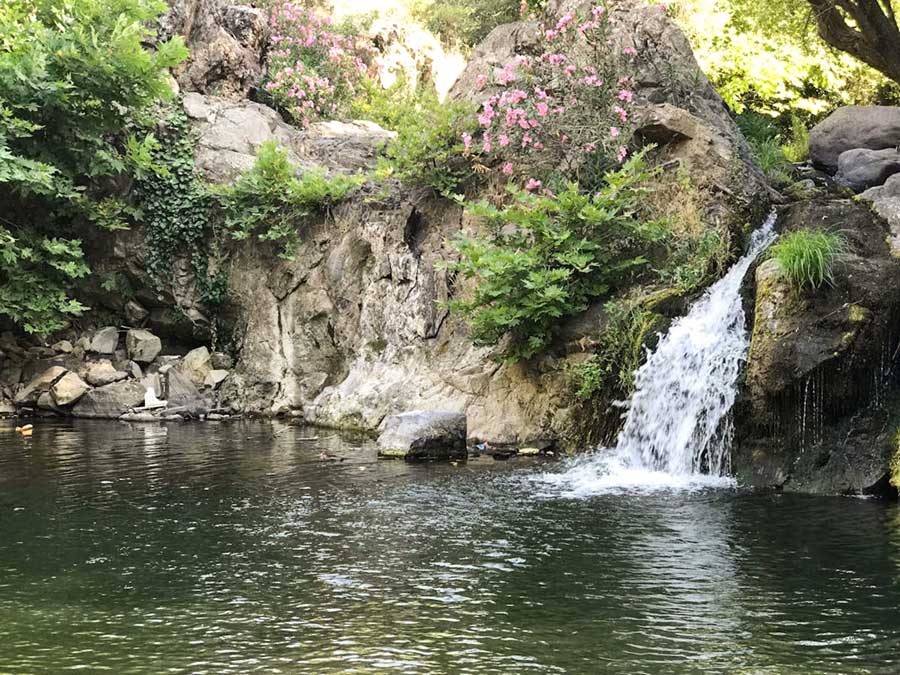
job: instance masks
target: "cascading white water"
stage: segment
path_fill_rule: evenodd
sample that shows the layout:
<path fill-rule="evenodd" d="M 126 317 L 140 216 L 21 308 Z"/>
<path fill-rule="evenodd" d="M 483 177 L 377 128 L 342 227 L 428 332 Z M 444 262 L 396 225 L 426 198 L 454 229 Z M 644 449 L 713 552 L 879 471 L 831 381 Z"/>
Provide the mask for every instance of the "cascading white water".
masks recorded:
<path fill-rule="evenodd" d="M 753 233 L 747 253 L 692 306 L 688 314 L 675 321 L 635 376 L 635 392 L 628 403 L 625 423 L 613 452 L 603 451 L 578 461 L 567 473 L 545 476 L 550 482 L 571 487 L 576 495 L 611 489 L 673 487 L 715 483 L 714 477 L 725 476 L 730 470 L 731 424 L 729 414 L 736 398 L 736 382 L 749 345 L 740 290 L 744 278 L 753 262 L 777 238 L 774 229 L 776 217 L 774 213 Z"/>
<path fill-rule="evenodd" d="M 635 376 L 635 392 L 629 403 L 625 424 L 618 438 L 616 452 L 631 464 L 676 475 L 706 473 L 717 476 L 726 474 L 729 469 L 731 430 L 729 414 L 735 399 L 737 378 L 749 347 L 740 289 L 747 271 L 758 256 L 775 239 L 773 213 L 752 236 L 748 252 L 692 306 L 688 314 L 675 322 Z"/>

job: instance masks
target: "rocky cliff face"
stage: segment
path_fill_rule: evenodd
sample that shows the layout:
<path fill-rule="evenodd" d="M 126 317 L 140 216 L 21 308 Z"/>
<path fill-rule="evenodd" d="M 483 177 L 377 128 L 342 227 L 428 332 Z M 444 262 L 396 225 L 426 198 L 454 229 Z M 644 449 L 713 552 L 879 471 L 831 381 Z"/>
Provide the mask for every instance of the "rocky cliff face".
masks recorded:
<path fill-rule="evenodd" d="M 317 424 L 375 429 L 386 416 L 411 409 L 436 409 L 467 413 L 470 437 L 497 443 L 523 443 L 539 440 L 565 441 L 576 436 L 579 408 L 564 373 L 566 364 L 576 362 L 602 328 L 597 311 L 573 324 L 549 355 L 527 363 L 504 366 L 493 361 L 489 350 L 471 347 L 460 322 L 440 307 L 459 288 L 439 265 L 453 255 L 445 242 L 465 224 L 460 208 L 444 200 L 397 186 L 387 200 L 364 194 L 337 210 L 333 222 L 322 223 L 306 235 L 306 244 L 295 262 L 276 261 L 246 249 L 233 260 L 230 277 L 236 305 L 239 354 L 237 373 L 227 390 L 230 401 L 245 411 L 263 413 L 298 411 Z M 641 133 L 658 145 L 664 161 L 683 164 L 707 190 L 709 216 L 740 224 L 755 218 L 768 192 L 719 96 L 698 69 L 686 40 L 660 9 L 637 5 L 616 15 L 616 38 L 622 45 L 638 45 L 644 55 L 639 80 Z M 478 50 L 452 92 L 455 97 L 478 97 L 475 79 L 532 47 L 536 26 L 527 22 L 498 27 Z M 214 172 L 233 161 L 230 154 L 204 151 L 203 165 Z M 344 152 L 329 153 L 332 169 L 349 170 L 357 167 Z"/>

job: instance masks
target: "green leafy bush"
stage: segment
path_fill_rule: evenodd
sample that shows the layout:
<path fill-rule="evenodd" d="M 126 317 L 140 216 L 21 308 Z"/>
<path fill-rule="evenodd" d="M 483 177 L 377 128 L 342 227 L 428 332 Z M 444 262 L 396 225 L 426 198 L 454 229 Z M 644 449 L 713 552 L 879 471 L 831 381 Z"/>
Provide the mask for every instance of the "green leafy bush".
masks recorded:
<path fill-rule="evenodd" d="M 79 315 L 87 308 L 77 301 L 70 298 L 68 292 L 72 282 L 87 275 L 89 270 L 83 259 L 80 240 L 47 239 L 24 240 L 15 236 L 7 229 L 0 227 L 0 278 L 3 282 L 0 286 L 0 312 L 13 320 L 27 332 L 45 334 L 63 328 L 68 318 Z"/>
<path fill-rule="evenodd" d="M 136 215 L 127 203 L 108 194 L 111 178 L 133 170 L 133 160 L 142 158 L 136 141 L 130 144 L 132 152 L 124 150 L 123 130 L 153 102 L 171 95 L 166 72 L 188 55 L 180 38 L 146 47 L 151 34 L 149 27 L 167 6 L 159 0 L 5 0 L 0 3 L 0 202 L 4 211 L 2 263 L 0 267 L 0 312 L 31 332 L 45 333 L 61 328 L 69 317 L 85 309 L 70 297 L 73 282 L 87 274 L 76 229 L 90 222 L 107 229 L 119 228 Z"/>
<path fill-rule="evenodd" d="M 242 241 L 254 236 L 258 241 L 275 242 L 281 245 L 280 257 L 292 259 L 300 243 L 300 229 L 311 216 L 327 213 L 331 206 L 343 199 L 355 187 L 364 181 L 363 177 L 338 174 L 328 174 L 323 170 L 304 171 L 298 178 L 296 168 L 289 160 L 286 151 L 272 140 L 261 145 L 254 167 L 242 174 L 234 184 L 217 190 L 224 217 L 225 228 L 233 239 Z"/>
<path fill-rule="evenodd" d="M 737 117 L 738 126 L 747 139 L 754 156 L 765 175 L 772 180 L 779 183 L 789 182 L 791 167 L 782 144 L 782 139 L 780 131 L 771 117 L 752 111 L 746 111 Z"/>
<path fill-rule="evenodd" d="M 794 287 L 801 289 L 808 287 L 814 289 L 825 283 L 832 284 L 834 262 L 846 249 L 845 239 L 839 234 L 817 230 L 802 229 L 783 235 L 770 249 L 769 255 L 777 261 Z"/>
<path fill-rule="evenodd" d="M 354 110 L 361 119 L 367 119 L 397 133 L 397 137 L 385 145 L 383 157 L 376 170 L 376 175 L 381 178 L 394 177 L 408 184 L 431 188 L 440 194 L 449 196 L 457 192 L 472 173 L 472 162 L 462 141 L 463 135 L 475 130 L 474 108 L 470 103 L 457 101 L 441 102 L 432 86 L 411 90 L 402 79 L 386 91 L 370 83 L 366 93 L 355 101 Z"/>
<path fill-rule="evenodd" d="M 476 345 L 491 346 L 503 343 L 499 358 L 511 361 L 532 357 L 550 343 L 564 320 L 585 310 L 592 301 L 608 294 L 648 262 L 644 254 L 649 245 L 661 241 L 667 233 L 659 223 L 643 219 L 641 209 L 645 183 L 653 173 L 645 166 L 643 153 L 627 161 L 620 170 L 607 174 L 607 185 L 595 194 L 582 194 L 576 184 L 570 184 L 553 196 L 515 192 L 513 204 L 501 209 L 484 203 L 470 209 L 483 220 L 488 232 L 478 235 L 459 234 L 454 244 L 461 258 L 447 267 L 474 283 L 470 296 L 448 302 L 450 308 L 468 319 L 471 338 Z"/>

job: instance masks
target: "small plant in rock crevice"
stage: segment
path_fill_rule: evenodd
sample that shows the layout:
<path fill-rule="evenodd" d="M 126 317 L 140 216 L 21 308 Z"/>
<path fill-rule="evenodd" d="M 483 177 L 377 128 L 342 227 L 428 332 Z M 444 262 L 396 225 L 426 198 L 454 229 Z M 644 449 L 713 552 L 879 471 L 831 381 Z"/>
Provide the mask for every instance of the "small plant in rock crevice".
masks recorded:
<path fill-rule="evenodd" d="M 361 176 L 347 176 L 339 173 L 329 174 L 320 169 L 305 171 L 298 176 L 296 167 L 290 162 L 286 151 L 270 140 L 260 147 L 255 165 L 239 177 L 233 185 L 218 187 L 215 191 L 223 218 L 224 229 L 232 239 L 240 241 L 253 237 L 262 242 L 274 242 L 280 246 L 279 257 L 292 260 L 301 242 L 299 229 L 313 216 L 326 215 L 332 206 L 347 196 L 349 192 L 366 180 Z"/>
<path fill-rule="evenodd" d="M 846 251 L 846 240 L 839 234 L 820 230 L 800 229 L 783 235 L 769 250 L 769 257 L 776 260 L 792 285 L 797 289 L 817 289 L 824 284 L 833 285 L 833 267 L 837 258 Z"/>

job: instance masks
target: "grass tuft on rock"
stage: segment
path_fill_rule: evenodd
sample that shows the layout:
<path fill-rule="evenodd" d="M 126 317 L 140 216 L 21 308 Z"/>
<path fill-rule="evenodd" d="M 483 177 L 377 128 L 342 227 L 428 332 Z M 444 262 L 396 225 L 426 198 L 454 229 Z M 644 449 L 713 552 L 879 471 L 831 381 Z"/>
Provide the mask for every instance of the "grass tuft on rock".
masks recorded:
<path fill-rule="evenodd" d="M 810 288 L 815 289 L 820 287 L 825 283 L 833 285 L 833 268 L 835 260 L 846 250 L 845 238 L 838 234 L 819 230 L 801 229 L 784 235 L 770 248 L 770 256 L 776 259 L 793 286 L 798 289 Z"/>

